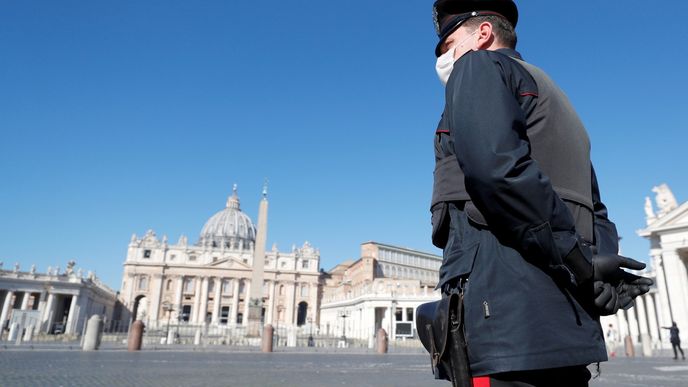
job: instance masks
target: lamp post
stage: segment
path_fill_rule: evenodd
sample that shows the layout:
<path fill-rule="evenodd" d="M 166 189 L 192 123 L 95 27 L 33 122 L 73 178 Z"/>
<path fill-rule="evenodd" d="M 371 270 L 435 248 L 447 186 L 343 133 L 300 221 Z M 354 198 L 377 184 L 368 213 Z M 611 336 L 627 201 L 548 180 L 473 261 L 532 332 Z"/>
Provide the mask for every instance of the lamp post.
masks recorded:
<path fill-rule="evenodd" d="M 339 317 L 341 317 L 343 322 L 342 329 L 342 340 L 346 341 L 345 328 L 346 326 L 345 321 L 346 323 L 346 318 L 349 317 L 349 312 L 345 310 L 339 312 Z"/>
<path fill-rule="evenodd" d="M 308 345 L 309 347 L 313 347 L 314 345 L 314 339 L 312 334 L 313 329 L 312 324 L 313 320 L 312 317 L 308 317 L 307 320 L 307 321 L 309 325 L 309 330 Z"/>
<path fill-rule="evenodd" d="M 171 313 L 174 309 L 169 301 L 165 301 L 162 303 L 162 307 L 163 311 L 167 312 L 167 319 L 166 338 L 166 342 L 169 346 L 170 342 L 169 337 L 169 333 L 170 319 Z"/>

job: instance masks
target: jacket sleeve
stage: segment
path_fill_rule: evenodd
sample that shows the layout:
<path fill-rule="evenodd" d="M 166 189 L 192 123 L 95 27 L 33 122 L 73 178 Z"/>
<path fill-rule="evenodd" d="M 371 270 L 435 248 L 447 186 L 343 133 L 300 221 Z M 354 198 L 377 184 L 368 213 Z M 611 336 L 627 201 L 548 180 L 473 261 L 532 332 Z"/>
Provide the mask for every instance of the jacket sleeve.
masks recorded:
<path fill-rule="evenodd" d="M 619 248 L 618 242 L 619 240 L 617 230 L 615 225 L 608 217 L 608 212 L 606 207 L 601 200 L 597 179 L 593 166 L 592 168 L 592 193 L 594 217 L 594 248 L 596 253 L 603 254 L 618 254 Z"/>
<path fill-rule="evenodd" d="M 592 277 L 591 250 L 579 243 L 573 218 L 565 204 L 554 191 L 549 178 L 541 172 L 537 164 L 531 157 L 530 143 L 526 131 L 526 116 L 517 99 L 517 75 L 511 69 L 517 64 L 506 56 L 486 51 L 468 52 L 455 63 L 453 72 L 446 90 L 446 99 L 450 113 L 449 127 L 455 140 L 454 145 L 458 161 L 465 175 L 465 184 L 468 193 L 475 205 L 485 217 L 492 231 L 501 242 L 519 251 L 524 258 L 549 267 L 557 272 L 565 271 L 573 283 L 580 284 Z"/>

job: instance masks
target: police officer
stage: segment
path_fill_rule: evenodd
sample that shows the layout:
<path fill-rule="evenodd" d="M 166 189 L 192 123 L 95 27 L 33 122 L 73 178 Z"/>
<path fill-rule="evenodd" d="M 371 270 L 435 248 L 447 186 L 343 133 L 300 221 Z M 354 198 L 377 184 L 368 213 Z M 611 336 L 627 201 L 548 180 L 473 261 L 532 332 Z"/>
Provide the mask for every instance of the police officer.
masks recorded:
<path fill-rule="evenodd" d="M 444 112 L 434 138 L 436 160 L 432 206 L 433 243 L 444 250 L 439 285 L 445 296 L 459 292 L 463 299 L 461 328 L 455 330 L 465 343 L 472 383 L 496 386 L 587 386 L 590 375 L 587 364 L 608 360 L 599 317 L 633 305 L 633 298 L 648 291 L 652 281 L 626 272 L 623 268 L 638 270 L 646 265 L 618 255 L 617 231 L 601 201 L 591 160 L 588 133 L 565 95 L 542 70 L 524 61 L 515 49 L 518 12 L 513 0 L 438 0 L 433 4 L 434 21 L 439 40 L 435 49 L 438 76 L 446 88 Z M 467 376 L 454 371 L 440 375 L 453 379 Z"/>

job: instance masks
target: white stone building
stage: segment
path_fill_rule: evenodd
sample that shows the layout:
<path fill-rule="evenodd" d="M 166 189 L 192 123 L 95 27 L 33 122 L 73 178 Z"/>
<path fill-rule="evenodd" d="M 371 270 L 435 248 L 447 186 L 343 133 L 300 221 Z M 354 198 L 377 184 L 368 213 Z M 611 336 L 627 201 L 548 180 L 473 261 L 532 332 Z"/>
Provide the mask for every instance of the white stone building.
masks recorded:
<path fill-rule="evenodd" d="M 74 270 L 75 261 L 70 261 L 65 272 L 60 274 L 60 269 L 48 268 L 46 273 L 37 273 L 34 264 L 29 271 L 21 271 L 18 263 L 12 270 L 4 270 L 0 262 L 0 324 L 2 333 L 9 329 L 11 339 L 14 340 L 12 329 L 19 325 L 33 333 L 49 333 L 80 334 L 86 320 L 93 315 L 100 315 L 106 323 L 112 320 L 116 303 L 116 293 L 105 285 L 91 272 L 84 276 L 82 270 Z"/>
<path fill-rule="evenodd" d="M 415 337 L 415 310 L 421 304 L 440 299 L 440 292 L 434 290 L 439 277 L 438 271 L 442 261 L 440 256 L 394 246 L 373 242 L 368 242 L 361 245 L 361 258 L 354 262 L 349 261 L 342 263 L 323 275 L 323 293 L 320 314 L 320 334 L 344 336 L 348 339 L 368 340 L 368 346 L 373 347 L 375 333 L 381 328 L 385 329 L 391 340 Z"/>
<path fill-rule="evenodd" d="M 649 293 L 637 298 L 634 307 L 626 311 L 621 311 L 614 316 L 602 317 L 602 328 L 608 333 L 611 324 L 616 332 L 616 342 L 619 346 L 626 335 L 631 337 L 633 343 L 640 346 L 644 355 L 651 356 L 653 350 L 671 348 L 669 341 L 669 331 L 661 327 L 670 327 L 674 320 L 680 329 L 682 342 L 688 341 L 688 266 L 688 201 L 679 206 L 673 194 L 665 183 L 652 189 L 656 194 L 656 211 L 649 197 L 645 201 L 646 228 L 638 231 L 638 235 L 647 238 L 650 242 L 650 266 L 641 274 L 653 279 L 655 283 Z"/>
<path fill-rule="evenodd" d="M 256 229 L 251 220 L 241 209 L 235 185 L 233 195 L 228 198 L 225 208 L 213 215 L 205 224 L 196 244 L 189 244 L 187 237 L 182 235 L 176 244 L 170 244 L 165 235 L 160 239 L 150 230 L 142 237 L 132 236 L 127 252 L 120 295 L 123 303 L 131 312 L 130 318 L 143 320 L 149 327 L 156 328 L 170 320 L 190 324 L 209 324 L 213 326 L 241 327 L 247 325 L 251 287 L 261 285 L 263 298 L 262 318 L 264 323 L 283 326 L 301 326 L 309 323 L 317 323 L 318 306 L 319 251 L 306 242 L 299 248 L 294 247 L 288 252 L 279 252 L 275 246 L 264 254 L 263 284 L 253 284 L 251 280 L 254 269 L 254 254 L 256 238 Z"/>

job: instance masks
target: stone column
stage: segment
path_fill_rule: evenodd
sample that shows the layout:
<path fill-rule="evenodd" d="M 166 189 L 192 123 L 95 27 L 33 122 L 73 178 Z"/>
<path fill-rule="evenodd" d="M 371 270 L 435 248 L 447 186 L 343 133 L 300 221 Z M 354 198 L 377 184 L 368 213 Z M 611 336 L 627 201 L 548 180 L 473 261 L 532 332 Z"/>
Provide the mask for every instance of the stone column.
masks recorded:
<path fill-rule="evenodd" d="M 646 310 L 644 301 L 643 297 L 636 297 L 635 302 L 636 318 L 638 322 L 639 328 L 639 343 L 641 346 L 642 355 L 647 356 L 652 356 L 651 345 L 651 338 L 649 333 L 648 324 L 646 317 Z"/>
<path fill-rule="evenodd" d="M 201 292 L 201 285 L 202 279 L 198 276 L 194 278 L 194 288 L 195 286 L 193 308 L 191 314 L 190 321 L 193 325 L 198 323 L 198 318 L 200 306 Z"/>
<path fill-rule="evenodd" d="M 66 334 L 73 334 L 77 322 L 76 320 L 78 317 L 78 310 L 79 294 L 73 295 L 71 301 L 68 315 L 67 324 L 65 331 Z"/>
<path fill-rule="evenodd" d="M 206 318 L 208 306 L 208 292 L 209 278 L 204 276 L 202 282 L 201 295 L 201 299 L 199 312 L 197 316 L 199 323 L 203 324 L 206 322 Z"/>
<path fill-rule="evenodd" d="M 36 323 L 40 326 L 38 327 L 40 328 L 42 321 L 42 317 L 46 307 L 46 304 L 48 296 L 48 292 L 47 290 L 43 290 L 40 294 L 38 298 L 39 299 L 38 303 L 38 307 L 37 310 L 38 310 L 40 314 L 39 321 Z"/>
<path fill-rule="evenodd" d="M 312 320 L 313 325 L 319 325 L 319 318 L 318 311 L 320 310 L 320 306 L 318 300 L 318 288 L 317 283 L 313 284 L 314 283 L 309 283 L 309 298 L 308 303 L 310 311 L 308 315 Z"/>
<path fill-rule="evenodd" d="M 679 255 L 678 250 L 675 249 L 670 252 L 665 253 L 664 256 L 667 266 L 667 280 L 671 299 L 672 301 L 673 321 L 677 321 L 680 328 L 681 322 L 688 314 L 688 307 L 685 302 L 688 298 L 688 269 Z M 670 323 L 665 326 L 670 326 Z M 686 336 L 684 334 L 680 336 Z"/>
<path fill-rule="evenodd" d="M 0 314 L 0 328 L 4 327 L 5 322 L 8 318 L 11 306 L 12 306 L 11 302 L 14 295 L 14 291 L 8 291 L 4 300 Z"/>
<path fill-rule="evenodd" d="M 395 319 L 394 308 L 395 307 L 392 306 L 388 307 L 389 319 L 389 333 L 388 333 L 390 340 L 394 340 L 395 338 L 394 325 Z"/>
<path fill-rule="evenodd" d="M 132 311 L 135 302 L 133 298 L 134 290 L 134 289 L 136 285 L 137 275 L 132 274 L 127 274 L 129 290 L 128 295 L 128 296 L 126 300 L 125 305 L 129 307 Z"/>
<path fill-rule="evenodd" d="M 616 316 L 617 320 L 617 326 L 619 334 L 619 339 L 622 344 L 626 335 L 630 334 L 630 329 L 627 322 L 626 317 L 626 311 L 622 309 L 620 309 L 615 316 Z"/>
<path fill-rule="evenodd" d="M 287 286 L 286 296 L 287 300 L 286 311 L 286 322 L 289 326 L 294 324 L 295 308 L 295 291 L 296 283 L 288 283 Z"/>
<path fill-rule="evenodd" d="M 248 317 L 250 301 L 251 289 L 252 285 L 251 281 L 247 280 L 245 281 L 244 292 L 244 307 L 242 323 L 243 327 L 248 325 Z"/>
<path fill-rule="evenodd" d="M 52 293 L 48 294 L 47 302 L 44 307 L 42 314 L 41 321 L 42 330 L 46 333 L 48 333 L 52 324 L 53 311 L 55 295 Z"/>
<path fill-rule="evenodd" d="M 177 317 L 177 318 L 181 315 L 182 311 L 182 302 L 183 292 L 184 280 L 184 276 L 177 276 L 177 283 L 174 308 L 176 309 Z"/>
<path fill-rule="evenodd" d="M 268 304 L 266 312 L 265 324 L 273 324 L 273 317 L 275 305 L 274 301 L 275 299 L 275 282 L 271 280 L 269 284 L 268 299 Z"/>
<path fill-rule="evenodd" d="M 222 283 L 223 279 L 220 277 L 215 277 L 214 281 L 215 285 L 214 300 L 212 318 L 212 324 L 216 325 L 219 323 L 219 319 L 221 304 L 222 296 L 221 298 Z"/>
<path fill-rule="evenodd" d="M 151 304 L 149 305 L 150 311 L 150 321 L 154 323 L 157 328 L 159 326 L 159 314 L 161 306 L 162 289 L 163 283 L 163 278 L 162 274 L 156 273 L 151 276 L 151 283 L 152 295 Z"/>
<path fill-rule="evenodd" d="M 239 284 L 241 280 L 240 278 L 233 278 L 234 286 L 233 290 L 233 294 L 231 310 L 231 315 L 230 313 L 231 319 L 228 325 L 236 325 L 237 319 L 238 310 L 239 294 Z"/>
<path fill-rule="evenodd" d="M 31 294 L 30 292 L 23 292 L 23 296 L 21 306 L 20 310 L 21 309 L 22 311 L 28 309 L 28 305 L 30 300 Z"/>
<path fill-rule="evenodd" d="M 646 334 L 650 333 L 649 329 L 649 325 L 646 316 L 646 307 L 644 297 L 640 296 L 635 299 L 636 317 L 639 323 L 640 330 L 639 334 Z"/>
<path fill-rule="evenodd" d="M 648 318 L 649 327 L 651 335 L 655 343 L 660 343 L 660 339 L 661 335 L 659 332 L 659 323 L 657 320 L 657 315 L 655 307 L 654 296 L 651 292 L 642 297 L 644 297 L 646 302 Z"/>
<path fill-rule="evenodd" d="M 639 343 L 638 337 L 640 333 L 638 329 L 637 316 L 635 307 L 626 310 L 627 316 L 627 322 L 629 327 L 629 331 L 635 345 Z"/>
<path fill-rule="evenodd" d="M 658 295 L 658 299 L 656 305 L 658 312 L 661 327 L 662 326 L 670 326 L 671 324 L 673 312 L 671 306 L 670 294 L 667 294 L 670 292 L 668 284 L 666 279 L 668 275 L 667 271 L 671 268 L 667 267 L 666 262 L 659 249 L 652 249 L 651 254 L 656 265 L 657 269 L 657 274 L 655 279 L 657 283 Z M 671 298 L 674 299 L 673 294 Z"/>

